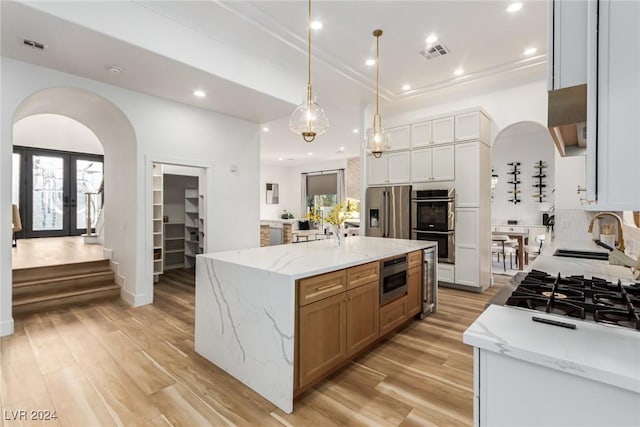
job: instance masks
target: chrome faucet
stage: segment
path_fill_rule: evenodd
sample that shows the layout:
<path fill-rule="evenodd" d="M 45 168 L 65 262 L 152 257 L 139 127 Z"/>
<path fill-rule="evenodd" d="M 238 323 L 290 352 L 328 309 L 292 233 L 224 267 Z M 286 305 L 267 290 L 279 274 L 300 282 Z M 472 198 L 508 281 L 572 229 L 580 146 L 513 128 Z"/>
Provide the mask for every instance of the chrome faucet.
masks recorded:
<path fill-rule="evenodd" d="M 588 232 L 591 233 L 593 232 L 593 226 L 595 221 L 599 218 L 605 216 L 610 216 L 617 220 L 618 244 L 616 247 L 618 250 L 624 253 L 625 249 L 623 234 L 623 224 L 622 220 L 619 215 L 611 212 L 601 212 L 596 214 L 589 225 Z"/>

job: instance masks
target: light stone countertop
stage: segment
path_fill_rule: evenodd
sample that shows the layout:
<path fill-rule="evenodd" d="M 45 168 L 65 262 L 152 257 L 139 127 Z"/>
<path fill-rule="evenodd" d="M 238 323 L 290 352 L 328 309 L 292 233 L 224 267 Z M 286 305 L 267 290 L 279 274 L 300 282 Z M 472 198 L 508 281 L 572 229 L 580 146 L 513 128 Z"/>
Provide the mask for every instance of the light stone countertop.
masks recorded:
<path fill-rule="evenodd" d="M 333 239 L 329 239 L 300 243 L 212 253 L 200 255 L 202 257 L 288 276 L 294 279 L 302 278 L 366 263 L 409 252 L 435 246 L 436 242 L 414 240 L 353 236 L 344 239 L 343 247 L 337 249 Z"/>
<path fill-rule="evenodd" d="M 640 393 L 640 331 L 515 307 L 490 305 L 484 312 L 464 333 L 463 340 L 466 344 L 536 364 Z M 595 276 L 614 281 L 621 279 L 624 284 L 634 283 L 631 270 L 621 266 L 612 266 L 606 261 L 567 258 L 552 256 L 557 248 L 608 252 L 591 241 L 571 242 L 554 239 L 543 248 L 543 252 L 531 264 L 531 268 L 551 274 Z M 575 324 L 576 330 L 534 322 L 530 318 L 534 316 Z"/>
<path fill-rule="evenodd" d="M 490 305 L 478 319 L 464 332 L 463 341 L 469 345 L 553 369 L 640 393 L 640 331 L 596 323 L 514 307 Z M 535 316 L 578 325 L 575 330 L 535 322 L 530 319 Z"/>

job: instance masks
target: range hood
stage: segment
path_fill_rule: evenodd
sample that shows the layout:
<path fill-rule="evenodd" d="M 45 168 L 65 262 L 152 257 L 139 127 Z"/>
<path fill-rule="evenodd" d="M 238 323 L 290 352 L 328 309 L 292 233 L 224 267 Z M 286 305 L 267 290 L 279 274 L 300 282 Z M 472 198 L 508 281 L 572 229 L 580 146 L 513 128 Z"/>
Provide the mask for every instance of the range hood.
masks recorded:
<path fill-rule="evenodd" d="M 587 84 L 580 85 L 554 90 L 548 92 L 548 127 L 551 135 L 561 156 L 573 154 L 584 154 L 586 143 L 587 95 Z"/>

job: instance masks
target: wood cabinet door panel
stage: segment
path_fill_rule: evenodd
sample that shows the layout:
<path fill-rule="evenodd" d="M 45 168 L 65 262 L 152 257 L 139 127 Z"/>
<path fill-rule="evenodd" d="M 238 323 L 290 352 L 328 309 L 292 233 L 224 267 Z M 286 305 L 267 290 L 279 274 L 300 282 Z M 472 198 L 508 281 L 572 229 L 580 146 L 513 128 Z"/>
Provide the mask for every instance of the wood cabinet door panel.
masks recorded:
<path fill-rule="evenodd" d="M 380 308 L 380 336 L 384 335 L 403 323 L 407 317 L 407 297 L 406 295 Z"/>
<path fill-rule="evenodd" d="M 379 337 L 379 283 L 376 281 L 351 290 L 347 291 L 347 358 L 352 356 L 372 343 Z"/>
<path fill-rule="evenodd" d="M 347 355 L 346 346 L 346 294 L 342 293 L 305 306 L 299 309 L 299 326 L 298 331 L 299 355 L 298 369 L 299 387 L 301 388 L 326 375 L 345 360 Z"/>
<path fill-rule="evenodd" d="M 420 312 L 422 303 L 422 267 L 415 267 L 408 270 L 408 282 L 407 305 L 407 317 L 410 317 Z"/>
<path fill-rule="evenodd" d="M 378 261 L 361 265 L 347 269 L 347 289 L 352 289 L 374 281 L 378 283 L 379 277 L 379 265 L 381 264 Z"/>
<path fill-rule="evenodd" d="M 346 290 L 346 274 L 344 270 L 339 271 L 316 276 L 299 280 L 298 286 L 299 298 L 299 306 L 303 306 L 343 292 Z"/>
<path fill-rule="evenodd" d="M 408 256 L 408 269 L 415 268 L 413 267 L 421 266 L 422 262 L 422 250 L 417 250 L 419 251 L 414 251 L 409 253 Z"/>

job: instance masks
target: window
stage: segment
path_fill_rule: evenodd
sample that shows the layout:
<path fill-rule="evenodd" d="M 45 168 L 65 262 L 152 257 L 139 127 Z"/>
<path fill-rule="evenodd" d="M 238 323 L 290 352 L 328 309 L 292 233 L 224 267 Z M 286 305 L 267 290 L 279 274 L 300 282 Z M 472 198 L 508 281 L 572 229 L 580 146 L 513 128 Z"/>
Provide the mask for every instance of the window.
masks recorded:
<path fill-rule="evenodd" d="M 312 211 L 319 213 L 323 218 L 326 212 L 332 208 L 344 199 L 344 191 L 345 187 L 344 176 L 344 170 L 337 170 L 333 171 L 325 171 L 317 173 L 302 173 L 303 197 L 302 216 Z"/>

